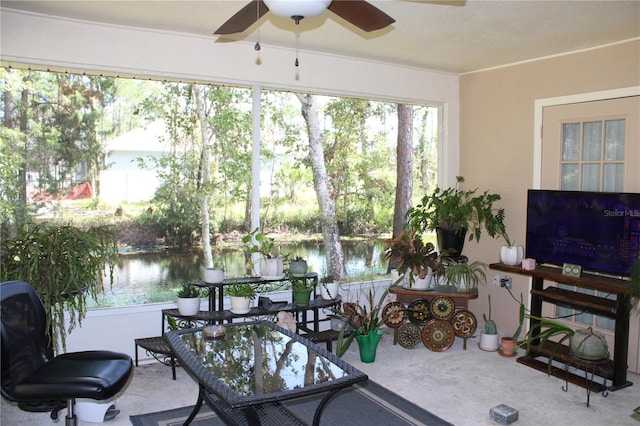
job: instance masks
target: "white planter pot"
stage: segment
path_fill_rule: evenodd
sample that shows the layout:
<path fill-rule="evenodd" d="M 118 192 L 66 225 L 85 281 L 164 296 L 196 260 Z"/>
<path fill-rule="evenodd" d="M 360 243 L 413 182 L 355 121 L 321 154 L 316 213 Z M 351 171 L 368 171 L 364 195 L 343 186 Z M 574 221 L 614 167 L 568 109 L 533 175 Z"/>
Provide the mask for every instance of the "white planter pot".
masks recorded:
<path fill-rule="evenodd" d="M 249 313 L 250 309 L 251 299 L 247 297 L 230 296 L 231 307 L 230 309 L 232 313 L 241 314 Z"/>
<path fill-rule="evenodd" d="M 178 310 L 181 315 L 190 316 L 194 315 L 198 313 L 200 309 L 200 297 L 195 298 L 178 298 L 177 302 Z"/>
<path fill-rule="evenodd" d="M 486 334 L 482 332 L 480 336 L 480 344 L 479 342 L 480 349 L 487 351 L 498 351 L 500 344 L 500 339 L 499 334 Z"/>
<path fill-rule="evenodd" d="M 284 268 L 284 264 L 282 258 L 273 258 L 271 259 L 261 258 L 259 262 L 259 266 L 260 274 L 263 278 L 279 278 L 283 276 Z"/>
<path fill-rule="evenodd" d="M 512 266 L 521 264 L 523 257 L 523 246 L 510 246 L 502 245 L 500 253 L 500 259 L 503 264 Z"/>
<path fill-rule="evenodd" d="M 224 279 L 224 271 L 221 269 L 210 268 L 206 268 L 204 272 L 204 281 L 207 283 L 222 283 Z"/>
<path fill-rule="evenodd" d="M 337 298 L 339 287 L 339 282 L 333 282 L 331 283 L 321 283 L 320 285 L 321 295 L 322 299 L 327 300 L 333 300 Z"/>
<path fill-rule="evenodd" d="M 413 277 L 413 283 L 411 288 L 417 290 L 425 290 L 429 288 L 431 284 L 432 276 L 432 274 L 431 269 L 428 274 L 424 278 L 420 278 L 419 276 L 414 274 Z"/>

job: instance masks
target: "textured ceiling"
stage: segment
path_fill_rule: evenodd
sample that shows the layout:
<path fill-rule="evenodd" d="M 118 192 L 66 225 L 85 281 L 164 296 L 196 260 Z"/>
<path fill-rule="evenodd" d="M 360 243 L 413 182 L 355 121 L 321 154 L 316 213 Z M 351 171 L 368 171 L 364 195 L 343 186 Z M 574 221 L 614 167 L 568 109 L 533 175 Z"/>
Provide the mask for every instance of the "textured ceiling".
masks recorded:
<path fill-rule="evenodd" d="M 300 22 L 299 49 L 343 55 L 456 73 L 464 73 L 607 44 L 640 37 L 640 0 L 611 1 L 497 1 L 471 0 L 454 2 L 419 0 L 369 1 L 397 21 L 391 26 L 368 34 L 362 31 L 330 12 Z M 194 34 L 208 37 L 222 44 L 244 39 L 252 44 L 259 38 L 264 49 L 271 45 L 295 48 L 295 25 L 292 20 L 277 17 L 269 12 L 245 32 L 224 38 L 212 35 L 214 31 L 249 1 L 47 1 L 3 1 L 2 7 L 96 22 Z M 246 44 L 237 54 L 252 54 Z"/>

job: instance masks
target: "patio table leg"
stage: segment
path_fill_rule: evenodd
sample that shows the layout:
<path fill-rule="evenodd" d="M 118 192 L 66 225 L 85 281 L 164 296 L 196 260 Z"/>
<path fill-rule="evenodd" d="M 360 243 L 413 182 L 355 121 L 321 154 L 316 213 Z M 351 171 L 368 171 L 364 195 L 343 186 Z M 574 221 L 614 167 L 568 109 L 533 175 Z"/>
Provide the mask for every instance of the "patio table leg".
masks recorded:
<path fill-rule="evenodd" d="M 185 421 L 183 425 L 184 426 L 189 426 L 199 411 L 202 405 L 203 401 L 203 397 L 205 390 L 201 384 L 200 383 L 199 388 L 198 399 L 192 411 L 189 416 Z"/>
<path fill-rule="evenodd" d="M 332 397 L 339 392 L 345 388 L 338 388 L 340 389 L 335 389 L 328 392 L 325 396 L 320 402 L 316 409 L 315 415 L 314 416 L 312 425 L 315 426 L 319 426 L 320 418 L 322 414 L 322 412 L 325 406 Z"/>

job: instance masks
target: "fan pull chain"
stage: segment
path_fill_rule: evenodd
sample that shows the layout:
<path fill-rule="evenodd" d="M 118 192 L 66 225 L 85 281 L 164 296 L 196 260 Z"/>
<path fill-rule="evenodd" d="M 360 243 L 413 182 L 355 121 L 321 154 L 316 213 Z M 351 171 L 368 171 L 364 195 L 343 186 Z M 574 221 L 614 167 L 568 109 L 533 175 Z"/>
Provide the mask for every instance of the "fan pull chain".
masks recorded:
<path fill-rule="evenodd" d="M 301 19 L 302 21 L 303 17 L 301 16 L 292 16 L 292 18 L 295 22 L 296 26 L 296 50 L 295 67 L 299 67 L 299 61 L 298 57 L 299 51 L 299 41 L 300 35 L 299 24 Z"/>

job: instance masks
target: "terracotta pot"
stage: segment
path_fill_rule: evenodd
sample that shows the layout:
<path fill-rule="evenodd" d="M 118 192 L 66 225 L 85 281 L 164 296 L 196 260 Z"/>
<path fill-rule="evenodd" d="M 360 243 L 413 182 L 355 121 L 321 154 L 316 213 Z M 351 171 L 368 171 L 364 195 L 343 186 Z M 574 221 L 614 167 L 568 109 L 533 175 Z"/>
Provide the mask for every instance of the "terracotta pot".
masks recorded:
<path fill-rule="evenodd" d="M 502 337 L 501 339 L 501 343 L 502 349 L 501 354 L 504 356 L 513 356 L 513 355 L 516 351 L 516 341 L 511 337 Z"/>

